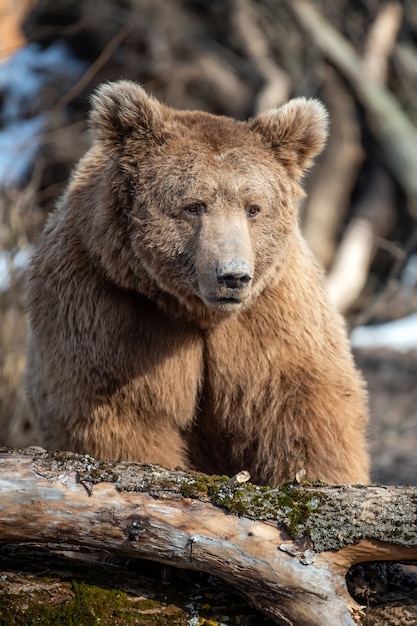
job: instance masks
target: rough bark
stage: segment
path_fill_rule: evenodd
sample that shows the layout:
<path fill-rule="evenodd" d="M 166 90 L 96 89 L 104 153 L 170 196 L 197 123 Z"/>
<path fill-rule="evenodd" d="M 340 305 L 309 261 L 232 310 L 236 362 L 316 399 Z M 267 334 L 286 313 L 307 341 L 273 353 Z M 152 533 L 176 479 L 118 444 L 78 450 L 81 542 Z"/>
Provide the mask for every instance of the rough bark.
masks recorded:
<path fill-rule="evenodd" d="M 258 487 L 223 477 L 212 477 L 129 463 L 99 462 L 88 456 L 48 452 L 30 447 L 27 451 L 3 450 L 0 454 L 0 489 L 2 508 L 0 519 L 0 536 L 3 544 L 34 544 L 71 551 L 98 551 L 125 557 L 137 557 L 213 574 L 244 594 L 250 603 L 278 623 L 286 624 L 331 626 L 354 624 L 360 610 L 347 591 L 345 577 L 350 565 L 371 560 L 404 560 L 417 558 L 417 487 L 309 486 L 298 483 L 271 488 Z"/>

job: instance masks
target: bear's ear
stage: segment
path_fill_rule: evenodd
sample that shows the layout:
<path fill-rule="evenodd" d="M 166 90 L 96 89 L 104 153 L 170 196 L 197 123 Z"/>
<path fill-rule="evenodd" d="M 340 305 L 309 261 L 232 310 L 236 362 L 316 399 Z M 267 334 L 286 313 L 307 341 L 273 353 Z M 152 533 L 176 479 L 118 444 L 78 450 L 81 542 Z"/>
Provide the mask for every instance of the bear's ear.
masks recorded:
<path fill-rule="evenodd" d="M 324 146 L 328 133 L 328 114 L 324 106 L 318 100 L 299 97 L 290 101 L 278 109 L 274 109 L 258 116 L 249 122 L 251 129 L 262 135 L 272 149 L 277 160 L 282 163 L 292 177 L 299 179 L 303 173 L 311 164 L 315 156 L 320 153 Z"/>
<path fill-rule="evenodd" d="M 162 129 L 162 111 L 164 107 L 155 99 L 150 96 L 137 84 L 131 81 L 122 80 L 101 85 L 92 97 L 92 110 L 90 114 L 90 124 L 95 134 L 98 139 L 109 143 L 115 147 L 122 145 L 127 137 L 132 136 L 138 139 L 157 139 Z"/>

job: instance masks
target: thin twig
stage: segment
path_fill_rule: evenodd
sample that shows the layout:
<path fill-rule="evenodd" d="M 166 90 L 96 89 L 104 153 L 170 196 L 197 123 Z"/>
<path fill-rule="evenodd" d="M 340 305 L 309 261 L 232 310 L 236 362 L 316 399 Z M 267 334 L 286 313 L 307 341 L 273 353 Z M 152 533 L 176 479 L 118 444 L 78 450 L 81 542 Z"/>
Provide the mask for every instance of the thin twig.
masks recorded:
<path fill-rule="evenodd" d="M 108 62 L 112 55 L 128 35 L 132 28 L 132 23 L 123 26 L 109 42 L 96 60 L 87 70 L 78 81 L 58 102 L 51 111 L 55 112 L 64 108 L 78 95 L 88 86 L 94 77 L 104 65 Z"/>
<path fill-rule="evenodd" d="M 255 4 L 249 0 L 237 0 L 233 3 L 235 27 L 245 48 L 246 52 L 265 81 L 265 83 L 256 98 L 255 113 L 260 114 L 274 107 L 278 107 L 288 99 L 290 94 L 292 81 L 289 75 L 277 65 L 271 54 L 269 43 L 258 23 L 258 17 Z"/>
<path fill-rule="evenodd" d="M 412 252 L 415 248 L 417 244 L 417 227 L 403 247 L 403 255 L 397 255 L 394 263 L 386 280 L 385 285 L 381 292 L 371 301 L 369 305 L 362 310 L 354 319 L 353 327 L 365 324 L 370 321 L 373 315 L 374 311 L 381 307 L 382 303 L 391 299 L 398 288 L 398 278 Z"/>
<path fill-rule="evenodd" d="M 381 7 L 379 12 L 369 31 L 363 59 L 366 70 L 373 79 L 381 84 L 385 84 L 388 70 L 388 62 L 395 45 L 403 14 L 403 10 L 401 6 L 398 2 L 391 2 Z"/>

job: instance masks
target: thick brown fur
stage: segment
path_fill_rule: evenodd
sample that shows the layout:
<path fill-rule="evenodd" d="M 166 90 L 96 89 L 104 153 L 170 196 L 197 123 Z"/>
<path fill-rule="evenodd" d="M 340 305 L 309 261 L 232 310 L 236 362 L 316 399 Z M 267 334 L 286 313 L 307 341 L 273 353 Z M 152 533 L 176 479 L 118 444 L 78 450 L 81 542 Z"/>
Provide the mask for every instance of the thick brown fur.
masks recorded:
<path fill-rule="evenodd" d="M 308 479 L 322 478 L 330 482 L 368 482 L 369 470 L 365 436 L 367 418 L 366 397 L 361 377 L 354 367 L 342 319 L 328 303 L 321 273 L 300 234 L 297 219 L 297 200 L 302 196 L 299 181 L 325 143 L 327 116 L 320 102 L 300 98 L 245 123 L 200 112 L 177 112 L 157 102 L 134 83 L 122 81 L 102 86 L 94 97 L 91 121 L 96 141 L 78 166 L 56 211 L 51 215 L 32 261 L 28 284 L 29 338 L 26 381 L 28 395 L 45 447 L 68 449 L 105 458 L 125 459 L 230 474 L 247 468 L 255 482 L 272 484 L 292 479 L 297 471 L 305 467 Z"/>

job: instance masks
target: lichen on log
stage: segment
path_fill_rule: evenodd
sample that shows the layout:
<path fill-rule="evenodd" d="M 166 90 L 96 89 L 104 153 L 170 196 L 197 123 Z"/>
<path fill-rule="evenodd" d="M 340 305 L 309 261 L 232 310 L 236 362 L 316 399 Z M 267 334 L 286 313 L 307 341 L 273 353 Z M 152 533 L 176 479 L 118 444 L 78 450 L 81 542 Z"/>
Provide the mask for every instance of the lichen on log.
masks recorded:
<path fill-rule="evenodd" d="M 0 535 L 4 544 L 38 545 L 62 550 L 103 552 L 124 557 L 146 559 L 178 567 L 199 570 L 220 578 L 244 595 L 251 604 L 278 623 L 304 625 L 334 626 L 355 623 L 353 616 L 360 610 L 347 591 L 344 575 L 352 564 L 368 560 L 417 559 L 417 533 L 413 523 L 417 515 L 417 488 L 312 485 L 295 482 L 270 488 L 253 485 L 238 480 L 133 463 L 98 461 L 89 456 L 58 452 L 52 453 L 33 448 L 22 451 L 3 450 L 0 454 L 0 492 L 3 506 L 0 518 Z"/>

